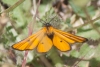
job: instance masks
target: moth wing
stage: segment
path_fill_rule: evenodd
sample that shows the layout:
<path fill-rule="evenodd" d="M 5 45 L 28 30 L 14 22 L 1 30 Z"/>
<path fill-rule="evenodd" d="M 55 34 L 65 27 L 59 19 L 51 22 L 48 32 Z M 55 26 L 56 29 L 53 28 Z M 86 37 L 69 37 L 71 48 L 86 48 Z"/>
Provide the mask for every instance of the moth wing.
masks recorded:
<path fill-rule="evenodd" d="M 44 36 L 45 32 L 41 32 L 34 40 L 30 42 L 30 46 L 29 44 L 25 49 L 29 50 L 33 49 L 38 46 L 38 45 L 41 41 Z"/>
<path fill-rule="evenodd" d="M 64 32 L 60 30 L 54 29 L 54 30 L 67 38 L 68 38 L 76 42 L 83 42 L 87 41 L 87 39 L 83 37 L 77 36 L 73 34 L 67 33 L 69 32 Z M 69 43 L 70 43 L 70 42 L 69 41 Z"/>
<path fill-rule="evenodd" d="M 62 51 L 66 51 L 71 50 L 71 47 L 70 46 L 66 41 L 55 34 L 54 33 L 53 42 L 54 46 L 60 50 Z"/>
<path fill-rule="evenodd" d="M 40 42 L 37 47 L 37 51 L 40 52 L 46 52 L 50 50 L 53 44 L 50 38 L 45 34 L 41 41 Z"/>
<path fill-rule="evenodd" d="M 41 30 L 38 32 L 34 34 L 23 40 L 13 45 L 12 48 L 19 50 L 22 50 L 33 49 L 37 46 L 40 40 L 39 39 L 42 37 L 38 35 L 42 35 L 41 34 L 43 31 L 43 29 Z M 38 36 L 38 39 L 37 38 Z M 34 41 L 35 41 L 35 42 L 34 43 Z M 32 44 L 33 43 L 35 44 Z M 29 47 L 30 46 L 32 47 Z"/>
<path fill-rule="evenodd" d="M 54 34 L 58 36 L 60 38 L 64 40 L 68 43 L 75 43 L 75 41 L 67 37 L 66 37 L 60 33 L 55 30 L 54 29 Z"/>

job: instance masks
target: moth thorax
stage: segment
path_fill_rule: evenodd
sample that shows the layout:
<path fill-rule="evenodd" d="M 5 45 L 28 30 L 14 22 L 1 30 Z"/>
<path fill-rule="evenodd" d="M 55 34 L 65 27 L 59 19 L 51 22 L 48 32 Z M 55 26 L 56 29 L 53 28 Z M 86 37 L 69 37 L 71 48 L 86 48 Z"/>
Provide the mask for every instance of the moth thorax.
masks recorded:
<path fill-rule="evenodd" d="M 52 25 L 49 23 L 45 23 L 44 26 L 46 27 L 50 27 Z"/>
<path fill-rule="evenodd" d="M 52 29 L 47 28 L 47 33 L 46 31 L 47 35 L 53 35 L 53 33 Z"/>
<path fill-rule="evenodd" d="M 46 35 L 51 39 L 53 39 L 54 33 L 53 32 L 48 34 Z"/>
<path fill-rule="evenodd" d="M 53 32 L 49 31 L 46 32 L 46 33 L 49 37 L 49 35 L 53 35 Z"/>

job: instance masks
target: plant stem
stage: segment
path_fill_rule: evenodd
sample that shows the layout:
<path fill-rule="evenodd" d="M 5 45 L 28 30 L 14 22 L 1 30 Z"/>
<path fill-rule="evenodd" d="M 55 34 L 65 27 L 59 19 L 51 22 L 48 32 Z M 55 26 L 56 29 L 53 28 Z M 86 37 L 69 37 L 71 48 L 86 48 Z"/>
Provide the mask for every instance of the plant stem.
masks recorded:
<path fill-rule="evenodd" d="M 9 7 L 9 8 L 2 12 L 0 12 L 0 14 L 6 12 L 4 13 L 8 13 L 14 9 L 26 0 L 20 0 L 13 5 Z"/>
<path fill-rule="evenodd" d="M 98 29 L 93 23 L 95 21 L 92 21 L 90 16 L 86 8 L 84 8 L 84 11 L 87 17 L 88 22 L 90 23 L 94 30 L 95 29 L 96 30 L 99 35 L 100 35 L 100 31 Z"/>

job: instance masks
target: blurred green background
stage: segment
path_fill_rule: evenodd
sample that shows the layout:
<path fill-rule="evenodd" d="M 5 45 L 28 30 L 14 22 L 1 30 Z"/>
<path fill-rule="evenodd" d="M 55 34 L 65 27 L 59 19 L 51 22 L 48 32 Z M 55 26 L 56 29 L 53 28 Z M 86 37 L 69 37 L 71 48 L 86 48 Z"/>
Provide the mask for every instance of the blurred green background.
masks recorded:
<path fill-rule="evenodd" d="M 21 66 L 23 63 L 22 62 L 25 56 L 24 54 L 25 52 L 12 49 L 11 46 L 15 43 L 20 41 L 29 36 L 30 31 L 34 33 L 41 29 L 43 24 L 41 22 L 38 18 L 35 17 L 35 14 L 40 18 L 47 22 L 55 15 L 58 17 L 54 20 L 53 20 L 51 24 L 55 27 L 64 31 L 67 31 L 73 34 L 75 34 L 84 37 L 88 39 L 88 41 L 84 43 L 77 43 L 73 45 L 70 46 L 72 46 L 72 50 L 67 52 L 62 52 L 57 49 L 53 48 L 48 52 L 46 53 L 38 53 L 34 50 L 29 51 L 28 54 L 25 67 L 100 67 L 100 52 L 99 54 L 100 48 L 100 6 L 100 0 L 58 0 L 40 0 L 42 2 L 40 2 L 39 7 L 37 7 L 39 0 L 5 0 L 0 0 L 0 67 L 21 67 Z"/>

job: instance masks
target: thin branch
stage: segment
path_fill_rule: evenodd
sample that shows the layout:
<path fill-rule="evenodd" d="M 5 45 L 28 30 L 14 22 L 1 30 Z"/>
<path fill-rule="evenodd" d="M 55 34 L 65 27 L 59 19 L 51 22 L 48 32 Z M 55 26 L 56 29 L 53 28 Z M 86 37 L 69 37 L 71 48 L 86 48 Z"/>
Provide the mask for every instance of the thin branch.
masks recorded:
<path fill-rule="evenodd" d="M 72 66 L 70 67 L 77 67 L 78 64 L 83 60 L 86 55 L 85 54 L 82 58 L 81 57 L 79 61 L 78 61 Z"/>
<path fill-rule="evenodd" d="M 45 64 L 46 67 L 53 67 L 48 61 L 45 57 L 46 56 L 42 55 L 39 57 L 41 61 Z"/>
<path fill-rule="evenodd" d="M 26 63 L 27 55 L 28 55 L 28 51 L 25 51 L 24 59 L 22 63 L 22 67 L 25 67 Z"/>
<path fill-rule="evenodd" d="M 79 25 L 79 26 L 68 29 L 68 31 L 75 29 L 77 29 L 86 25 L 90 23 L 89 22 L 89 21 L 85 22 L 85 24 Z M 90 21 L 93 21 L 92 22 L 93 24 L 96 20 L 100 19 L 100 16 L 96 18 Z"/>
<path fill-rule="evenodd" d="M 100 16 L 92 20 L 94 22 L 99 19 L 100 19 Z"/>
<path fill-rule="evenodd" d="M 93 21 L 92 21 L 90 16 L 86 8 L 85 7 L 84 11 L 87 17 L 88 22 L 89 22 L 94 29 L 98 32 L 99 35 L 100 33 L 100 32 L 97 27 L 93 24 Z"/>
<path fill-rule="evenodd" d="M 9 8 L 2 12 L 0 12 L 0 14 L 5 12 L 6 13 L 10 12 L 11 11 L 17 7 L 18 6 L 26 0 L 20 0 L 13 5 L 9 7 Z"/>
<path fill-rule="evenodd" d="M 22 63 L 22 67 L 25 67 L 26 63 L 27 55 L 28 55 L 28 51 L 29 50 L 25 51 L 24 59 Z M 32 34 L 33 30 L 32 26 L 33 28 L 32 24 L 33 26 L 33 22 L 30 22 L 29 27 L 28 25 L 29 31 L 28 35 L 30 36 Z M 39 0 L 38 3 L 35 15 L 33 19 L 34 19 L 34 24 L 36 21 L 36 17 L 38 12 L 38 8 L 40 4 L 40 1 L 42 0 Z"/>

